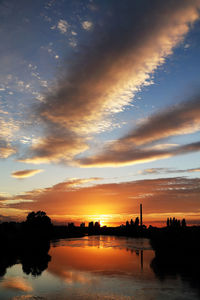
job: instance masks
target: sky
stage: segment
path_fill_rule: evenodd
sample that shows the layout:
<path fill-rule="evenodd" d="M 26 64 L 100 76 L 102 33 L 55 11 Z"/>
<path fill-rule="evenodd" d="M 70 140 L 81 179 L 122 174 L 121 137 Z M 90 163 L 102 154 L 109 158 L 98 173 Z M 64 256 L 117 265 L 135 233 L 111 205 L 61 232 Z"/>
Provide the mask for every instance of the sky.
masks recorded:
<path fill-rule="evenodd" d="M 28 212 L 33 211 L 44 210 L 55 223 L 84 222 L 100 220 L 102 225 L 118 225 L 139 215 L 139 204 L 143 203 L 143 216 L 144 224 L 164 224 L 167 217 L 186 218 L 187 224 L 200 224 L 200 142 L 199 138 L 200 124 L 200 0 L 170 0 L 166 1 L 154 0 L 68 0 L 35 0 L 0 0 L 0 7 L 0 196 L 0 221 L 24 220 Z"/>

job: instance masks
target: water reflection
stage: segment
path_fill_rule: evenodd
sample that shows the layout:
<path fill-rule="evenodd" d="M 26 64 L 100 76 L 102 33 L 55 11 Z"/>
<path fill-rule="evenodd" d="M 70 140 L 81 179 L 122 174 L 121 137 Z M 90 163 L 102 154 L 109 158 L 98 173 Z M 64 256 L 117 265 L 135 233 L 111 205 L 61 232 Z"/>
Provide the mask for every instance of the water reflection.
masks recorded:
<path fill-rule="evenodd" d="M 6 270 L 12 266 L 20 263 L 22 266 L 23 272 L 28 275 L 30 274 L 34 276 L 40 276 L 44 270 L 48 268 L 48 264 L 51 259 L 50 255 L 48 254 L 50 247 L 50 241 L 39 241 L 39 244 L 32 243 L 21 245 L 13 245 L 13 247 L 7 247 L 7 245 L 2 245 L 0 252 L 0 278 L 6 274 Z"/>
<path fill-rule="evenodd" d="M 32 287 L 28 284 L 29 283 L 22 278 L 16 277 L 12 278 L 14 277 L 8 277 L 4 282 L 3 280 L 2 287 L 4 288 L 12 290 L 17 290 L 26 292 L 28 291 L 32 291 Z"/>
<path fill-rule="evenodd" d="M 49 244 L 43 243 L 38 247 L 26 248 L 27 251 L 22 251 L 22 247 L 15 252 L 11 250 L 4 252 L 1 248 L 0 267 L 1 276 L 0 279 L 0 299 L 10 300 L 35 299 L 46 299 L 55 300 L 73 299 L 77 300 L 84 299 L 92 300 L 95 299 L 108 300 L 112 299 L 123 300 L 137 299 L 138 300 L 150 300 L 154 299 L 159 300 L 173 300 L 177 299 L 182 300 L 195 300 L 199 299 L 199 289 L 196 285 L 199 280 L 199 275 L 196 271 L 196 283 L 193 277 L 194 273 L 190 269 L 184 268 L 180 269 L 181 258 L 178 263 L 179 267 L 173 261 L 168 269 L 169 263 L 166 259 L 160 256 L 156 256 L 147 239 L 142 239 L 122 238 L 110 236 L 91 236 L 89 237 L 66 240 L 54 241 L 49 249 Z"/>
<path fill-rule="evenodd" d="M 51 248 L 50 253 L 52 260 L 49 265 L 48 271 L 49 271 L 65 279 L 66 271 L 69 269 L 72 275 L 75 271 L 80 272 L 87 272 L 104 275 L 118 276 L 116 275 L 125 276 L 134 276 L 134 278 L 145 277 L 145 278 L 152 277 L 152 273 L 150 269 L 149 263 L 154 257 L 154 252 L 151 250 L 146 251 L 143 258 L 143 250 L 138 249 L 137 245 L 143 243 L 148 248 L 150 248 L 148 240 L 136 240 L 134 245 L 132 238 L 131 240 L 121 239 L 113 239 L 113 247 L 110 240 L 100 236 L 98 239 L 89 240 L 84 240 L 82 246 L 80 246 L 80 240 L 75 240 L 70 242 L 62 242 L 62 247 L 55 247 Z M 130 243 L 132 247 L 126 247 Z M 68 270 L 67 276 L 69 276 L 69 272 Z M 143 272 L 143 267 L 145 272 Z"/>

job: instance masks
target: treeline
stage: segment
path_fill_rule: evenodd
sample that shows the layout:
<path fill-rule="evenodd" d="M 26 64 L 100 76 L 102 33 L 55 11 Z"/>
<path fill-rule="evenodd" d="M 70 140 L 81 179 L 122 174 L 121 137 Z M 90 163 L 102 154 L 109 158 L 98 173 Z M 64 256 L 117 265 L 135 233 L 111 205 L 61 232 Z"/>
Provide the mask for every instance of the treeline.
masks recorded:
<path fill-rule="evenodd" d="M 161 228 L 157 228 L 150 225 L 148 228 L 144 225 L 140 225 L 138 216 L 135 220 L 131 219 L 126 221 L 125 225 L 123 224 L 117 227 L 109 227 L 105 226 L 101 227 L 99 222 L 89 222 L 88 226 L 85 226 L 85 223 L 81 223 L 80 226 L 75 226 L 74 223 L 68 223 L 68 225 L 62 226 L 53 225 L 51 220 L 49 216 L 43 211 L 38 211 L 36 212 L 30 212 L 27 216 L 26 220 L 20 223 L 14 222 L 5 222 L 0 224 L 0 240 L 6 242 L 7 244 L 17 242 L 25 243 L 39 239 L 44 239 L 49 240 L 62 238 L 75 237 L 81 237 L 85 235 L 109 235 L 137 237 L 145 237 L 149 238 L 156 239 L 158 235 L 162 236 L 168 233 L 176 232 L 179 235 L 184 235 L 184 232 L 193 230 L 191 227 L 187 227 L 185 219 L 179 220 L 175 218 L 167 218 L 166 227 Z"/>
<path fill-rule="evenodd" d="M 175 218 L 167 218 L 167 227 L 176 228 L 181 228 L 179 227 L 185 228 L 186 226 L 186 221 L 185 219 L 179 220 L 174 217 Z"/>
<path fill-rule="evenodd" d="M 48 240 L 62 238 L 82 236 L 85 235 L 79 229 L 74 226 L 57 226 L 53 225 L 51 220 L 49 216 L 43 211 L 39 211 L 35 212 L 33 211 L 28 214 L 26 220 L 23 222 L 4 222 L 0 224 L 0 240 L 6 244 L 12 243 L 16 242 L 21 244 L 26 243 L 26 244 L 36 240 Z"/>

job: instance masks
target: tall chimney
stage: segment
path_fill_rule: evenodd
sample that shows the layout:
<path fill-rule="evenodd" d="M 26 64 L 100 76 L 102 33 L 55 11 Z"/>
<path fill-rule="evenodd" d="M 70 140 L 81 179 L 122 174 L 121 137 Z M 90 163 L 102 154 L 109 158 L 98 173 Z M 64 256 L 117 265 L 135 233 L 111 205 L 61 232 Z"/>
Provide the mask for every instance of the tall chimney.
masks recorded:
<path fill-rule="evenodd" d="M 140 204 L 140 224 L 141 228 L 143 224 L 142 221 L 142 204 Z"/>

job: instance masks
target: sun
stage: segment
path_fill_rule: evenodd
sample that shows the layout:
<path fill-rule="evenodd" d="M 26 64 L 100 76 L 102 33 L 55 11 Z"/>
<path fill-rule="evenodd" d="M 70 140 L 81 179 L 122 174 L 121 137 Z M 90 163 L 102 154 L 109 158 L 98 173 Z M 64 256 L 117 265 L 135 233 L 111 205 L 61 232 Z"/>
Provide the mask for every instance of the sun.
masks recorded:
<path fill-rule="evenodd" d="M 102 227 L 106 225 L 105 222 L 105 221 L 100 220 L 100 226 Z"/>
<path fill-rule="evenodd" d="M 108 225 L 113 222 L 111 222 L 113 218 L 113 215 L 111 214 L 105 214 L 97 213 L 99 214 L 95 213 L 97 214 L 86 215 L 84 216 L 89 222 L 93 221 L 95 224 L 95 222 L 99 222 L 101 227 L 105 226 L 109 226 Z"/>

